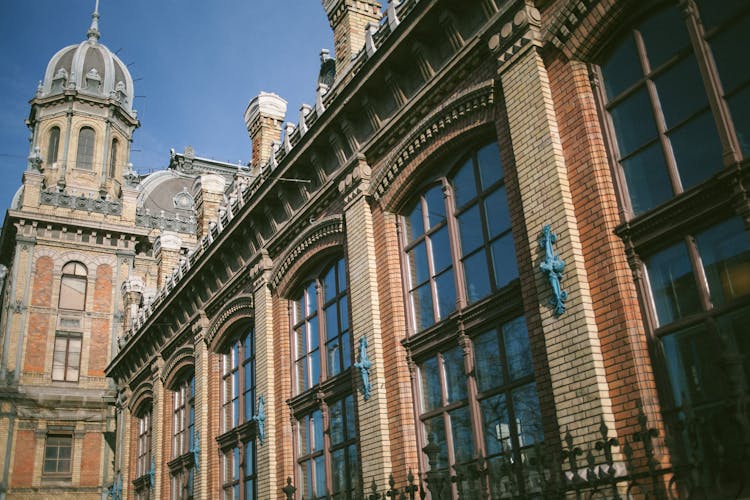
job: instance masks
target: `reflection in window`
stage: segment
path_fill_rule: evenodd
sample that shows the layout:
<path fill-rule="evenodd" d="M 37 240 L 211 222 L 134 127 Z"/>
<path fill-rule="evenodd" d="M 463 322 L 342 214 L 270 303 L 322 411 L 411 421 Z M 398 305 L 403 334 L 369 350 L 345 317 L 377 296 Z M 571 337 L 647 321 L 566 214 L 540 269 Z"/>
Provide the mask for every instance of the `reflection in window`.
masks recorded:
<path fill-rule="evenodd" d="M 76 168 L 88 170 L 93 170 L 95 133 L 93 129 L 89 127 L 84 127 L 80 129 L 78 140 L 78 144 L 76 160 Z"/>
<path fill-rule="evenodd" d="M 476 150 L 456 165 L 447 178 L 443 178 L 427 189 L 408 206 L 403 221 L 405 229 L 404 250 L 409 280 L 408 284 L 411 309 L 415 330 L 420 331 L 449 316 L 457 307 L 457 284 L 463 293 L 467 304 L 477 302 L 503 287 L 518 277 L 501 161 L 496 144 L 492 143 Z"/>
<path fill-rule="evenodd" d="M 59 306 L 61 309 L 84 310 L 85 306 L 87 279 L 87 270 L 85 266 L 78 262 L 70 262 L 63 267 L 60 287 L 59 300 Z"/>
<path fill-rule="evenodd" d="M 73 437 L 69 434 L 49 434 L 46 438 L 44 455 L 43 476 L 48 477 L 70 477 L 72 473 L 72 451 Z"/>

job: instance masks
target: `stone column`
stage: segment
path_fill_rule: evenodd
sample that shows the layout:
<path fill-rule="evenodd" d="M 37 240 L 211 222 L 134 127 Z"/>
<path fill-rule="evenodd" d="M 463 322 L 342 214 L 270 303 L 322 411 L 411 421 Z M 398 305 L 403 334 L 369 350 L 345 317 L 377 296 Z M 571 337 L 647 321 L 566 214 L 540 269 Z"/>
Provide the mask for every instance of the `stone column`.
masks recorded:
<path fill-rule="evenodd" d="M 193 191 L 196 195 L 197 231 L 198 240 L 209 233 L 210 228 L 209 223 L 217 219 L 220 205 L 223 203 L 224 191 L 226 183 L 225 178 L 217 174 L 204 174 L 194 180 Z"/>
<path fill-rule="evenodd" d="M 179 257 L 182 241 L 176 233 L 169 231 L 164 231 L 157 239 L 154 245 L 155 251 L 155 259 L 158 267 L 157 282 L 157 288 L 163 287 L 166 279 L 172 272 L 179 262 Z"/>
<path fill-rule="evenodd" d="M 367 342 L 366 352 L 370 361 L 369 374 L 369 398 L 365 400 L 364 379 L 360 370 L 355 374 L 356 402 L 359 419 L 360 452 L 363 484 L 366 489 L 374 480 L 379 491 L 386 490 L 391 469 L 389 418 L 385 385 L 384 360 L 377 278 L 374 229 L 371 210 L 365 195 L 370 181 L 370 167 L 360 155 L 351 175 L 339 184 L 339 190 L 345 197 L 346 256 L 348 269 L 351 318 L 352 324 L 352 341 L 355 346 L 355 362 L 361 359 L 361 338 L 365 338 Z"/>
<path fill-rule="evenodd" d="M 127 331 L 133 323 L 138 313 L 142 298 L 144 289 L 143 281 L 137 277 L 131 277 L 122 283 L 123 309 L 123 331 Z"/>
<path fill-rule="evenodd" d="M 522 207 L 527 233 L 516 237 L 526 237 L 532 254 L 518 257 L 532 261 L 538 306 L 549 365 L 549 369 L 557 419 L 562 435 L 570 431 L 578 444 L 595 439 L 602 419 L 606 422 L 613 438 L 614 420 L 580 239 L 546 67 L 540 54 L 540 12 L 523 1 L 519 6 L 512 20 L 504 25 L 489 41 L 489 47 L 497 57 L 498 67 L 497 76 L 505 101 Z M 539 263 L 545 258 L 539 242 L 545 224 L 558 236 L 554 249 L 565 263 L 562 287 L 568 294 L 564 313 L 557 316 L 548 301 L 554 295 L 547 276 L 540 270 Z"/>
<path fill-rule="evenodd" d="M 215 444 L 210 441 L 211 434 L 209 424 L 209 407 L 213 404 L 209 399 L 210 370 L 209 365 L 208 348 L 205 341 L 205 334 L 208 328 L 209 322 L 205 315 L 201 314 L 200 319 L 193 325 L 194 343 L 195 417 L 196 443 L 200 446 L 199 461 L 195 474 L 194 499 L 211 499 L 209 476 L 209 451 L 213 451 Z"/>
<path fill-rule="evenodd" d="M 251 167 L 256 168 L 261 167 L 267 163 L 270 158 L 273 143 L 280 144 L 282 125 L 285 117 L 287 102 L 279 96 L 273 93 L 262 92 L 257 96 L 253 98 L 246 109 L 244 117 L 252 145 L 252 154 Z"/>
<path fill-rule="evenodd" d="M 166 464 L 166 458 L 163 453 L 165 443 L 169 442 L 170 436 L 164 436 L 165 398 L 165 393 L 162 378 L 162 371 L 164 363 L 162 357 L 157 357 L 152 366 L 152 382 L 153 386 L 152 407 L 152 417 L 151 450 L 152 462 L 155 467 L 155 475 L 153 481 L 153 498 L 157 499 L 162 498 L 162 481 L 164 477 L 169 475 Z"/>
<path fill-rule="evenodd" d="M 271 291 L 269 286 L 272 263 L 268 256 L 264 255 L 258 268 L 253 287 L 255 345 L 256 367 L 256 390 L 257 398 L 263 397 L 265 414 L 263 442 L 256 438 L 257 477 L 264 479 L 257 482 L 257 493 L 259 498 L 277 498 L 282 484 L 277 482 L 276 425 L 276 412 L 275 389 L 276 379 L 273 359 L 274 345 L 274 329 L 272 299 Z M 257 399 L 253 406 L 257 412 Z"/>

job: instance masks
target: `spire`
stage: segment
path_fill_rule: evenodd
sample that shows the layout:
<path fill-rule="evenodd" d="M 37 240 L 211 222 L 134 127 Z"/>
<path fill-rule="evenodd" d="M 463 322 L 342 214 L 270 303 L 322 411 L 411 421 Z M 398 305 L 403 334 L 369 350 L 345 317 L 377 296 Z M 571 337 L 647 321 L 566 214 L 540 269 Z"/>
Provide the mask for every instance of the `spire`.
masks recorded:
<path fill-rule="evenodd" d="M 92 20 L 91 25 L 87 33 L 89 40 L 98 40 L 100 37 L 98 26 L 99 13 L 98 12 L 99 0 L 96 0 L 95 5 L 95 9 L 92 15 Z"/>

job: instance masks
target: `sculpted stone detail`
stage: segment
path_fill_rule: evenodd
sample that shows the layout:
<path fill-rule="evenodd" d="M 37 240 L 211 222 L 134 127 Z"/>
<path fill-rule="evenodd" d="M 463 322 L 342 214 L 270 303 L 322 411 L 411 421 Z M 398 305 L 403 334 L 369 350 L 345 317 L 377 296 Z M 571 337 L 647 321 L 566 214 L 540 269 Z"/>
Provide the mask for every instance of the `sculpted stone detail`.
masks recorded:
<path fill-rule="evenodd" d="M 535 44 L 541 46 L 541 36 L 540 32 L 541 22 L 541 15 L 536 8 L 525 5 L 515 13 L 511 21 L 505 23 L 501 28 L 499 32 L 491 36 L 488 43 L 488 47 L 497 57 L 499 67 L 506 66 L 515 54 L 519 53 L 523 48 L 530 44 Z"/>
<path fill-rule="evenodd" d="M 96 198 L 92 198 L 81 195 L 76 196 L 55 190 L 43 190 L 40 195 L 40 204 L 72 209 L 76 210 L 106 214 L 113 214 L 120 215 L 122 212 L 122 205 L 120 202 Z"/>
<path fill-rule="evenodd" d="M 205 340 L 208 345 L 211 345 L 217 335 L 229 321 L 232 317 L 239 316 L 252 316 L 254 312 L 253 296 L 248 295 L 237 298 L 231 302 L 212 320 L 207 329 Z"/>

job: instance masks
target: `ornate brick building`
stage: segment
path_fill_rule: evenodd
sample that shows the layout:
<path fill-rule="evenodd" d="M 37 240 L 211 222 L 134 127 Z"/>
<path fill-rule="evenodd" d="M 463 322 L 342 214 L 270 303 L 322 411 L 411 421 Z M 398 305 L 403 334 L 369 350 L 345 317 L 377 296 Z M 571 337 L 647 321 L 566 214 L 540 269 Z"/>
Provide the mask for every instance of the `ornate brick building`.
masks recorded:
<path fill-rule="evenodd" d="M 448 498 L 529 498 L 551 482 L 540 459 L 569 449 L 568 486 L 576 487 L 575 448 L 607 450 L 594 468 L 606 478 L 659 467 L 693 492 L 677 467 L 681 453 L 697 441 L 707 446 L 687 470 L 705 472 L 704 492 L 716 493 L 747 471 L 747 323 L 750 318 L 750 208 L 746 157 L 750 152 L 750 68 L 736 64 L 749 33 L 750 9 L 744 2 L 587 0 L 406 0 L 389 2 L 383 16 L 372 0 L 323 0 L 334 34 L 335 58 L 323 54 L 316 100 L 286 124 L 286 101 L 266 92 L 250 101 L 245 117 L 255 155 L 248 171 L 174 154 L 169 170 L 144 179 L 132 195 L 125 176 L 110 198 L 121 200 L 123 223 L 103 235 L 83 222 L 58 221 L 46 207 L 54 168 L 44 161 L 47 136 L 39 135 L 19 202 L 6 219 L 3 250 L 14 258 L 4 290 L 3 363 L 10 371 L 0 426 L 11 426 L 5 461 L 10 494 L 46 486 L 49 455 L 65 437 L 73 450 L 71 473 L 59 480 L 77 486 L 91 470 L 114 498 L 352 498 L 373 487 L 409 484 L 410 469 L 424 487 L 441 471 L 459 477 L 445 487 Z M 56 381 L 57 344 L 81 353 L 79 385 L 94 384 L 112 400 L 96 400 L 97 419 L 31 414 Z M 175 210 L 192 210 L 189 225 L 148 238 L 145 208 L 170 178 Z M 68 301 L 84 295 L 82 335 L 67 331 Z M 31 106 L 43 134 L 46 96 L 44 87 Z M 135 117 L 114 95 L 106 103 L 135 126 Z M 61 239 L 99 257 L 65 256 Z M 63 286 L 85 291 L 60 302 L 56 292 Z M 80 448 L 93 442 L 103 450 L 98 462 Z M 106 384 L 95 362 L 110 356 Z M 72 86 L 73 101 L 91 99 Z M 645 460 L 632 462 L 631 447 Z M 90 190 L 111 186 L 99 179 Z M 66 191 L 54 190 L 58 206 Z"/>

